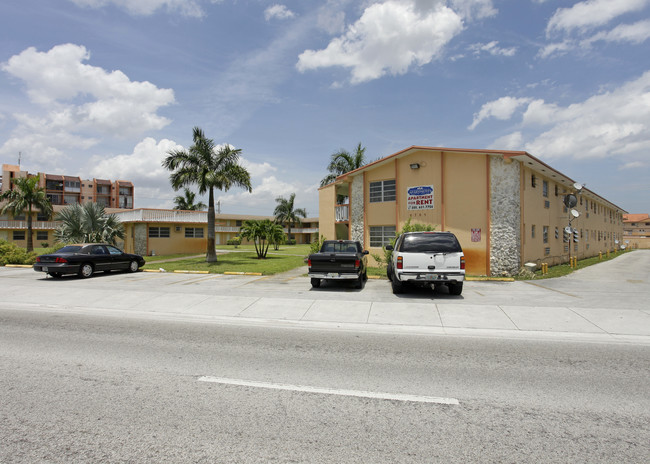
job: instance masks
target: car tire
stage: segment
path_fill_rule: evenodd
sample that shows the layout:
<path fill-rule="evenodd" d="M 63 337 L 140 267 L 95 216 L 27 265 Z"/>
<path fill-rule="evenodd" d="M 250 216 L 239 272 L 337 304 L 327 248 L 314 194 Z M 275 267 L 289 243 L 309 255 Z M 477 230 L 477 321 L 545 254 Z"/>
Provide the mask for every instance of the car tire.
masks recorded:
<path fill-rule="evenodd" d="M 363 274 L 359 276 L 355 282 L 355 288 L 358 289 L 362 289 L 364 281 Z"/>
<path fill-rule="evenodd" d="M 319 278 L 311 278 L 311 286 L 314 288 L 319 288 L 321 284 L 321 279 Z"/>
<path fill-rule="evenodd" d="M 391 286 L 393 295 L 394 294 L 400 294 L 404 292 L 404 284 L 398 280 L 396 276 L 393 276 L 391 280 Z"/>
<path fill-rule="evenodd" d="M 137 272 L 139 269 L 139 265 L 137 261 L 136 260 L 132 260 L 129 264 L 129 266 L 128 271 L 132 273 Z"/>
<path fill-rule="evenodd" d="M 78 274 L 81 278 L 88 278 L 92 276 L 94 272 L 94 269 L 91 263 L 82 263 L 80 266 Z"/>
<path fill-rule="evenodd" d="M 461 295 L 463 287 L 463 282 L 459 282 L 457 283 L 448 285 L 449 293 L 451 295 Z"/>

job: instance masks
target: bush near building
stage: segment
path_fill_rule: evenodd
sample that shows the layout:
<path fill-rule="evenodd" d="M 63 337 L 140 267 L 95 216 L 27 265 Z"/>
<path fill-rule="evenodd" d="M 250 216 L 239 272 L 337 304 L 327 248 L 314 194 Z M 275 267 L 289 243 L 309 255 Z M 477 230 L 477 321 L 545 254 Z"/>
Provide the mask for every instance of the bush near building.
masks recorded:
<path fill-rule="evenodd" d="M 36 259 L 36 253 L 32 252 L 27 252 L 24 248 L 16 246 L 15 244 L 2 240 L 0 240 L 0 265 L 15 264 L 26 264 L 30 265 L 34 263 Z"/>

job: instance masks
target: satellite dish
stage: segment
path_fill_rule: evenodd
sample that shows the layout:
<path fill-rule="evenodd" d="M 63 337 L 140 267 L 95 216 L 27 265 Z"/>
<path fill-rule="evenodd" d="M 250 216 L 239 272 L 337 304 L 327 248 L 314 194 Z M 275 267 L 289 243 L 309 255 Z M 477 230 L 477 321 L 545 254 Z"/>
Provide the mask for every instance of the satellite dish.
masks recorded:
<path fill-rule="evenodd" d="M 564 230 L 567 234 L 571 234 L 572 232 L 572 228 L 570 226 L 566 226 L 564 229 Z"/>
<path fill-rule="evenodd" d="M 582 184 L 576 182 L 576 183 L 573 184 L 574 189 L 579 193 L 582 190 L 583 186 Z"/>
<path fill-rule="evenodd" d="M 566 194 L 563 200 L 564 205 L 568 208 L 572 208 L 576 206 L 577 204 L 577 198 L 576 196 L 572 194 L 568 194 L 567 196 Z"/>
<path fill-rule="evenodd" d="M 574 218 L 578 218 L 580 215 L 580 214 L 577 210 L 573 209 L 572 208 L 570 212 L 571 214 Z"/>

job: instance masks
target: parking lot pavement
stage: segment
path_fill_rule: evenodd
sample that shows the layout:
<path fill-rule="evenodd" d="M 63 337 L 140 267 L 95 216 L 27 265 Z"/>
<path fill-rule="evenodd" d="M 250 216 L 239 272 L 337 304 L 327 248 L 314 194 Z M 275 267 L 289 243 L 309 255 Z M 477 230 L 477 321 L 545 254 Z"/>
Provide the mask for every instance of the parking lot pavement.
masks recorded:
<path fill-rule="evenodd" d="M 442 290 L 420 289 L 394 296 L 386 280 L 369 280 L 361 290 L 347 283 L 325 283 L 318 289 L 311 288 L 310 281 L 299 272 L 269 277 L 209 274 L 145 273 L 121 273 L 99 274 L 87 280 L 70 276 L 55 280 L 30 269 L 0 267 L 1 309 L 8 309 L 107 314 L 123 317 L 162 317 L 228 323 L 280 324 L 285 325 L 358 330 L 415 331 L 430 333 L 517 337 L 548 337 L 621 342 L 650 343 L 650 310 L 647 306 L 647 296 L 650 292 L 650 252 L 638 251 L 558 279 L 510 282 L 465 282 L 462 296 L 453 296 Z"/>

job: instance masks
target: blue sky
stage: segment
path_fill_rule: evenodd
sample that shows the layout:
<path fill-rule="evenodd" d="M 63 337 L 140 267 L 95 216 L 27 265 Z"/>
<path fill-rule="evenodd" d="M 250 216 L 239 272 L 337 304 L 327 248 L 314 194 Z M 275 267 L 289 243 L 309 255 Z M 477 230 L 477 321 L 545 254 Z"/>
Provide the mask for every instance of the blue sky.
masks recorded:
<path fill-rule="evenodd" d="M 170 149 L 190 146 L 193 126 L 199 126 L 218 144 L 228 143 L 242 150 L 242 162 L 252 174 L 253 194 L 236 189 L 217 193 L 224 213 L 272 215 L 276 197 L 296 193 L 297 206 L 306 208 L 310 217 L 318 214 L 318 188 L 331 154 L 341 148 L 352 151 L 360 141 L 370 162 L 413 145 L 525 150 L 631 213 L 650 213 L 650 0 L 366 0 L 5 0 L 0 5 L 0 163 L 17 164 L 19 151 L 23 170 L 133 181 L 136 187 L 135 207 L 172 208 L 175 194 L 160 163 Z"/>

